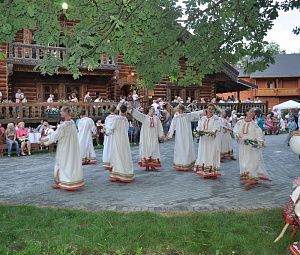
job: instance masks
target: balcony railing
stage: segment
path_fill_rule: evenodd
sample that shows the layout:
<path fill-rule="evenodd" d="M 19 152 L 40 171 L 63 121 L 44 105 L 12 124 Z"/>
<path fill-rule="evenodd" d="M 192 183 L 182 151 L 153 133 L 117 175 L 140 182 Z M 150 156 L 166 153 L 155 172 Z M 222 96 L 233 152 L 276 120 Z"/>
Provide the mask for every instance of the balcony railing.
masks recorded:
<path fill-rule="evenodd" d="M 87 112 L 89 117 L 95 119 L 93 120 L 103 119 L 109 114 L 109 110 L 112 105 L 116 105 L 118 104 L 113 102 L 91 103 L 70 103 L 72 102 L 50 103 L 44 102 L 42 103 L 0 103 L 0 122 L 4 124 L 11 122 L 15 122 L 24 121 L 28 123 L 39 123 L 41 119 L 46 119 L 52 122 L 57 122 L 61 119 L 60 114 L 60 109 L 64 106 L 69 106 L 73 109 L 74 117 L 78 117 L 79 114 L 84 108 Z"/>
<path fill-rule="evenodd" d="M 44 55 L 51 54 L 57 58 L 63 61 L 66 55 L 67 49 L 63 47 L 45 46 L 31 44 L 13 43 L 9 43 L 9 53 L 7 61 L 10 64 L 32 65 L 36 65 L 42 60 Z M 107 56 L 106 54 L 102 54 L 99 59 L 99 67 L 96 69 L 116 69 L 117 64 L 115 58 Z"/>
<path fill-rule="evenodd" d="M 272 88 L 268 89 L 270 88 L 265 88 L 263 89 L 259 89 L 255 90 L 255 96 L 264 97 L 271 96 L 269 97 L 288 96 L 300 96 L 300 88 Z"/>
<path fill-rule="evenodd" d="M 118 104 L 115 102 L 89 103 L 74 103 L 70 102 L 52 103 L 42 102 L 44 103 L 0 103 L 0 123 L 6 124 L 10 122 L 15 122 L 24 121 L 28 123 L 39 123 L 41 119 L 46 119 L 52 122 L 57 122 L 61 119 L 60 116 L 60 109 L 64 106 L 69 106 L 73 109 L 74 117 L 77 117 L 82 109 L 85 109 L 87 112 L 89 117 L 95 120 L 102 119 L 103 121 L 108 114 L 109 114 L 109 110 L 112 105 L 116 106 Z M 227 109 L 236 110 L 236 112 L 240 114 L 245 113 L 246 109 L 250 107 L 259 108 L 264 113 L 268 113 L 268 103 L 221 103 L 217 106 L 223 110 Z M 202 109 L 206 108 L 207 104 L 198 104 L 197 107 L 198 109 Z M 173 105 L 174 108 L 177 105 Z"/>

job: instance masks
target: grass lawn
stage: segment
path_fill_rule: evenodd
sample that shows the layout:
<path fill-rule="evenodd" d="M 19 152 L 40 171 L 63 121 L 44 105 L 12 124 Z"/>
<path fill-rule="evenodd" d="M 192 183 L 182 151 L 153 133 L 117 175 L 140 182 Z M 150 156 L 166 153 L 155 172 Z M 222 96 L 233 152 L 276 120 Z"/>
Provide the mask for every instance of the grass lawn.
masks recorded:
<path fill-rule="evenodd" d="M 70 255 L 85 254 L 101 254 L 105 255 L 109 254 L 124 255 L 160 254 L 164 255 L 201 254 L 223 255 L 227 254 L 246 255 L 250 254 L 259 255 L 277 255 L 286 254 L 287 245 L 292 242 L 289 238 L 289 232 L 275 245 L 273 241 L 280 231 L 284 224 L 280 209 L 270 210 L 258 210 L 246 212 L 213 212 L 178 214 L 161 214 L 144 212 L 132 213 L 102 212 L 90 212 L 77 210 L 42 208 L 27 206 L 20 206 L 0 205 L 0 254 L 38 255 L 43 254 Z"/>

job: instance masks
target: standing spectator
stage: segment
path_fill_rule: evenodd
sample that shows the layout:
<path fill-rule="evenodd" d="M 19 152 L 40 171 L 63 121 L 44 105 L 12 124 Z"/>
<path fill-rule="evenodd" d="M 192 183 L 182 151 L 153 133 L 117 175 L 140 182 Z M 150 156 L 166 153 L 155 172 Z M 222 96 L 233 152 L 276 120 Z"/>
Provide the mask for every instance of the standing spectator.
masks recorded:
<path fill-rule="evenodd" d="M 17 135 L 17 139 L 19 140 L 21 147 L 21 154 L 22 156 L 26 156 L 25 152 L 24 152 L 27 145 L 28 156 L 32 155 L 31 154 L 31 144 L 29 140 L 28 139 L 29 133 L 27 128 L 25 128 L 25 124 L 24 122 L 20 122 L 18 125 Z"/>
<path fill-rule="evenodd" d="M 288 128 L 289 134 L 288 132 L 287 141 L 289 147 L 289 142 L 292 136 L 293 136 L 293 133 L 296 129 L 297 131 L 297 125 L 294 119 L 295 118 L 291 118 L 288 123 Z"/>
<path fill-rule="evenodd" d="M 20 98 L 20 102 L 23 103 L 27 103 L 27 99 L 24 94 L 21 94 Z M 23 110 L 24 110 L 24 109 L 23 108 Z"/>
<path fill-rule="evenodd" d="M 260 130 L 264 131 L 265 120 L 265 116 L 266 115 L 262 114 L 258 117 L 257 121 L 257 125 L 262 129 Z"/>
<path fill-rule="evenodd" d="M 69 101 L 76 103 L 78 103 L 78 99 L 75 93 L 72 93 L 71 96 L 71 100 Z"/>
<path fill-rule="evenodd" d="M 0 145 L 3 141 L 4 143 L 5 135 L 5 128 L 1 126 L 3 125 L 0 123 Z"/>
<path fill-rule="evenodd" d="M 201 98 L 200 101 L 201 104 L 205 104 L 206 102 L 204 98 Z"/>
<path fill-rule="evenodd" d="M 12 147 L 14 144 L 15 146 L 16 152 L 18 156 L 20 156 L 19 145 L 16 139 L 16 131 L 15 127 L 13 123 L 9 123 L 7 126 L 7 130 L 5 132 L 6 143 L 8 146 L 8 157 L 11 157 Z"/>
<path fill-rule="evenodd" d="M 248 97 L 245 101 L 245 103 L 249 103 L 247 104 L 251 103 L 251 99 L 249 98 Z"/>
<path fill-rule="evenodd" d="M 258 98 L 260 97 L 255 97 L 254 102 L 255 103 L 261 103 L 262 101 Z"/>
<path fill-rule="evenodd" d="M 2 97 L 2 92 L 0 90 L 0 102 L 1 104 L 3 100 Z"/>
<path fill-rule="evenodd" d="M 24 98 L 24 93 L 20 90 L 22 89 L 18 89 L 16 94 L 15 95 L 15 101 L 16 103 L 20 103 L 21 99 L 20 101 L 21 97 Z"/>
<path fill-rule="evenodd" d="M 139 99 L 139 97 L 136 91 L 137 90 L 133 90 L 132 98 L 134 102 L 135 101 Z"/>
<path fill-rule="evenodd" d="M 191 104 L 192 100 L 191 101 L 191 97 L 188 97 L 186 102 L 187 104 Z"/>
<path fill-rule="evenodd" d="M 297 122 L 298 126 L 299 131 L 300 129 L 300 109 L 298 112 L 298 124 Z"/>
<path fill-rule="evenodd" d="M 99 103 L 99 102 L 103 102 L 103 100 L 101 96 L 99 95 L 101 94 L 98 94 L 94 102 Z"/>
<path fill-rule="evenodd" d="M 53 103 L 54 101 L 54 95 L 52 94 L 50 94 L 48 100 L 47 98 L 47 103 Z"/>
<path fill-rule="evenodd" d="M 86 91 L 86 93 L 84 97 L 84 103 L 91 103 L 92 101 L 92 97 L 91 99 L 90 92 L 88 91 Z"/>
<path fill-rule="evenodd" d="M 151 106 L 154 107 L 155 112 L 156 112 L 159 106 L 158 102 L 156 101 L 158 100 L 153 100 L 153 102 Z"/>
<path fill-rule="evenodd" d="M 171 124 L 171 119 L 172 121 L 170 113 L 167 111 L 166 106 L 165 104 L 163 107 L 162 115 L 163 117 L 162 122 L 164 133 L 164 135 L 167 135 L 168 132 Z"/>

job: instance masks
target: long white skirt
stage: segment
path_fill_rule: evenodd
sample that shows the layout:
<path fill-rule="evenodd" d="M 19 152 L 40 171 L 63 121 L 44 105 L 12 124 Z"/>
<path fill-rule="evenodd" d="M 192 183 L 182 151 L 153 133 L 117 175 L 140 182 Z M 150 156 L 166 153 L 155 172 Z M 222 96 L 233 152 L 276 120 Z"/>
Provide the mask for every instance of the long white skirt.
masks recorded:
<path fill-rule="evenodd" d="M 218 137 L 204 136 L 200 137 L 198 153 L 197 159 L 195 165 L 195 170 L 197 174 L 205 178 L 216 177 L 217 177 L 221 175 L 220 170 L 220 148 L 219 150 L 220 143 L 218 135 L 216 136 Z"/>
<path fill-rule="evenodd" d="M 265 169 L 263 158 L 263 153 L 262 155 L 263 149 L 261 148 L 254 148 L 248 145 L 240 144 L 239 145 L 239 158 L 240 172 L 241 178 L 252 178 L 269 179 L 267 171 Z"/>

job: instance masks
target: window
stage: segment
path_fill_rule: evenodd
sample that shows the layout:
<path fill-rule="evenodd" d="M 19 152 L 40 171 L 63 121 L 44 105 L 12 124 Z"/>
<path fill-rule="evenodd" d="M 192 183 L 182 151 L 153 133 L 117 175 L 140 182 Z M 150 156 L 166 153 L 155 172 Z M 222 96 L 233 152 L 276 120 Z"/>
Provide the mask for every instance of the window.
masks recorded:
<path fill-rule="evenodd" d="M 272 89 L 277 88 L 276 80 L 271 80 L 267 81 L 267 88 Z"/>
<path fill-rule="evenodd" d="M 43 100 L 45 101 L 49 98 L 50 94 L 53 94 L 54 95 L 54 99 L 55 101 L 59 100 L 58 87 L 58 85 L 54 84 L 48 84 L 44 86 L 44 91 Z"/>

